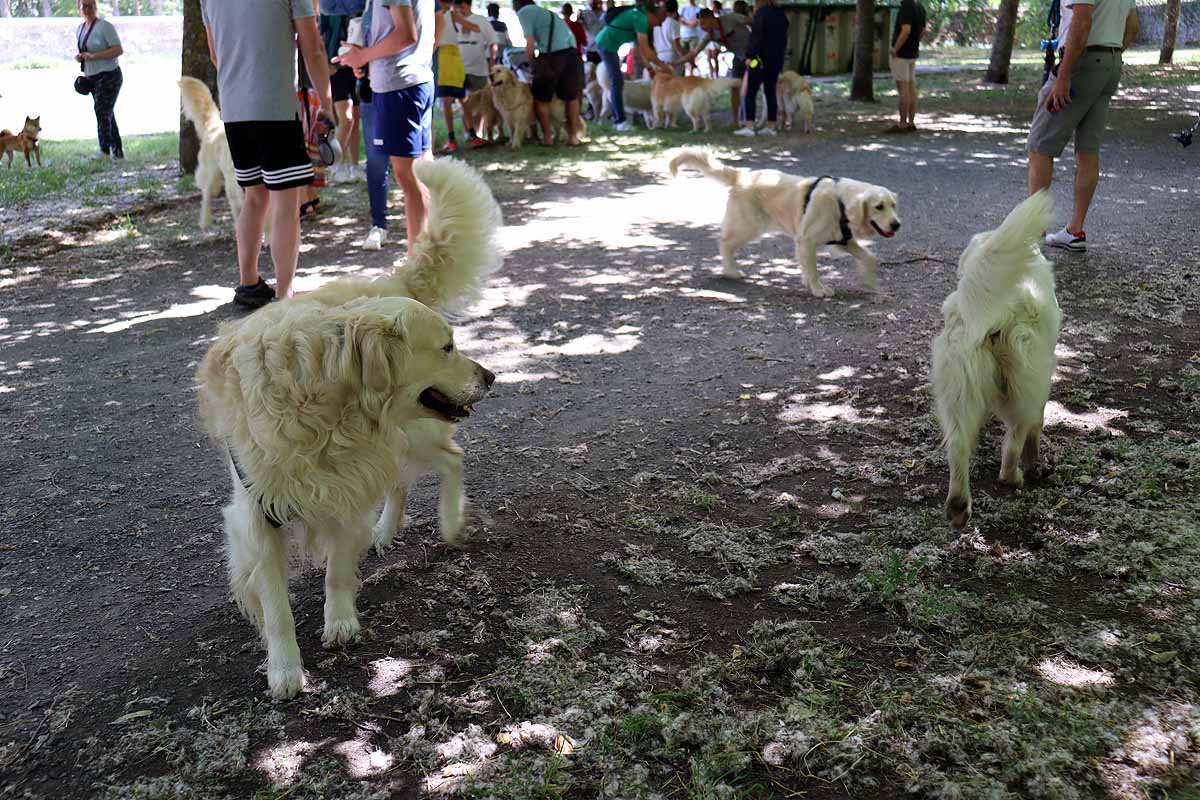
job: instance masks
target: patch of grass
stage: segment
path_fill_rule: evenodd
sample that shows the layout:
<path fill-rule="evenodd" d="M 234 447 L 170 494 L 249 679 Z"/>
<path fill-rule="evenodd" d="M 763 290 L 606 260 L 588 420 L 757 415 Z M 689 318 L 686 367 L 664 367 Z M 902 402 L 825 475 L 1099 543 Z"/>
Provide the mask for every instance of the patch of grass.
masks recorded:
<path fill-rule="evenodd" d="M 896 549 L 888 549 L 881 558 L 879 567 L 863 573 L 860 577 L 861 583 L 867 591 L 869 597 L 876 603 L 885 608 L 893 608 L 903 591 L 915 585 L 921 572 L 927 564 L 926 560 L 920 557 L 909 559 Z"/>

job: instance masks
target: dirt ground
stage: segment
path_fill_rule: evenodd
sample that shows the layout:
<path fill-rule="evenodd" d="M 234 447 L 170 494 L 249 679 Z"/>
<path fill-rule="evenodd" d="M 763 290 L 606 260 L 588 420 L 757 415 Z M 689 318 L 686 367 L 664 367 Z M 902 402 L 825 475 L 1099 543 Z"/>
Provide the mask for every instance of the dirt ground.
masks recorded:
<path fill-rule="evenodd" d="M 293 603 L 312 690 L 291 703 L 266 698 L 260 644 L 228 598 L 219 527 L 229 479 L 196 425 L 193 372 L 221 321 L 233 318 L 234 247 L 224 212 L 215 231 L 198 232 L 196 203 L 179 203 L 8 253 L 0 278 L 0 796 L 48 798 L 383 798 L 452 794 L 473 798 L 983 798 L 1200 797 L 1200 445 L 1200 343 L 1195 191 L 1198 153 L 1170 142 L 1178 87 L 1198 83 L 1194 70 L 1133 69 L 1117 109 L 1085 256 L 1054 255 L 1064 321 L 1056 386 L 1047 415 L 1051 476 L 1017 493 L 998 485 L 998 438 L 992 429 L 975 457 L 975 520 L 960 538 L 942 520 L 946 471 L 927 392 L 928 354 L 959 253 L 973 233 L 993 227 L 1024 194 L 1023 135 L 1034 73 L 1025 69 L 1009 90 L 983 89 L 962 75 L 930 82 L 919 135 L 879 137 L 885 108 L 850 108 L 831 88 L 818 105 L 818 134 L 745 142 L 723 133 L 708 142 L 739 165 L 870 179 L 900 193 L 903 231 L 879 245 L 882 297 L 861 291 L 850 262 L 822 255 L 820 267 L 836 298 L 809 297 L 784 239 L 766 239 L 744 250 L 745 282 L 717 278 L 716 227 L 722 212 L 721 188 L 700 178 L 665 179 L 663 151 L 690 136 L 596 132 L 585 154 L 472 152 L 505 211 L 506 264 L 481 303 L 456 324 L 458 346 L 501 377 L 460 432 L 474 512 L 473 541 L 461 552 L 440 544 L 432 480 L 410 499 L 411 524 L 388 553 L 363 562 L 363 640 L 341 652 L 320 649 L 321 573 L 310 569 L 293 582 Z M 358 184 L 327 189 L 330 209 L 305 229 L 300 289 L 340 275 L 383 273 L 401 250 L 365 253 L 352 246 L 367 219 Z"/>

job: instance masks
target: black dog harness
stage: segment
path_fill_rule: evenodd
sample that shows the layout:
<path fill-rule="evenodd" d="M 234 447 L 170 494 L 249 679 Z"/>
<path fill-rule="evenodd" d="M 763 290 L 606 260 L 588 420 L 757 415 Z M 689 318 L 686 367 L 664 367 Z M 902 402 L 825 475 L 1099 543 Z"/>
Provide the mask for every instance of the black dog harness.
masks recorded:
<path fill-rule="evenodd" d="M 252 484 L 242 468 L 227 440 L 226 444 L 228 453 L 236 474 L 247 492 L 251 492 Z M 266 521 L 274 528 L 279 529 L 285 527 L 285 523 L 272 514 L 270 510 L 262 504 L 260 499 L 259 504 Z"/>
<path fill-rule="evenodd" d="M 804 211 L 807 212 L 812 195 L 819 184 L 825 180 L 833 180 L 839 215 L 839 226 L 842 236 L 841 240 L 828 241 L 824 244 L 846 246 L 853 238 L 845 206 L 842 200 L 836 191 L 837 179 L 825 175 L 819 177 L 811 183 L 806 192 L 804 200 Z"/>

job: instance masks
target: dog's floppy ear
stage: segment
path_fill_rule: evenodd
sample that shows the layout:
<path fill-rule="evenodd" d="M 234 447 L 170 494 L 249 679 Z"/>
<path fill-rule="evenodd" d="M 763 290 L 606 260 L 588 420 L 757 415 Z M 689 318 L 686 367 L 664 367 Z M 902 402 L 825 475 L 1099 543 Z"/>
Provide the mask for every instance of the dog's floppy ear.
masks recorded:
<path fill-rule="evenodd" d="M 393 386 L 393 371 L 407 352 L 406 335 L 401 319 L 372 315 L 349 319 L 343 327 L 342 370 L 352 370 L 357 366 L 362 386 L 369 392 L 385 393 Z"/>

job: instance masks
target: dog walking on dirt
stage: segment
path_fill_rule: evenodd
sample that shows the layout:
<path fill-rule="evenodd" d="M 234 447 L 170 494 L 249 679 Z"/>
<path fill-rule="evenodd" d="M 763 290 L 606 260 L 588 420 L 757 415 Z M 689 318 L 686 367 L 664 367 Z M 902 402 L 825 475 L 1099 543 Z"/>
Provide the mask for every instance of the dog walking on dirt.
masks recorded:
<path fill-rule="evenodd" d="M 26 117 L 25 124 L 19 133 L 14 134 L 8 129 L 0 130 L 0 156 L 7 158 L 7 167 L 11 169 L 13 162 L 13 154 L 18 152 L 23 154 L 28 167 L 32 168 L 31 152 L 36 158 L 38 167 L 42 166 L 38 137 L 41 131 L 40 121 L 40 117 Z"/>
<path fill-rule="evenodd" d="M 199 227 L 206 230 L 212 222 L 212 201 L 223 187 L 230 206 L 232 220 L 235 227 L 242 207 L 243 191 L 237 182 L 235 168 L 220 112 L 207 85 L 197 79 L 184 76 L 179 82 L 184 116 L 195 126 L 200 143 L 195 181 L 202 194 L 202 198 Z"/>

